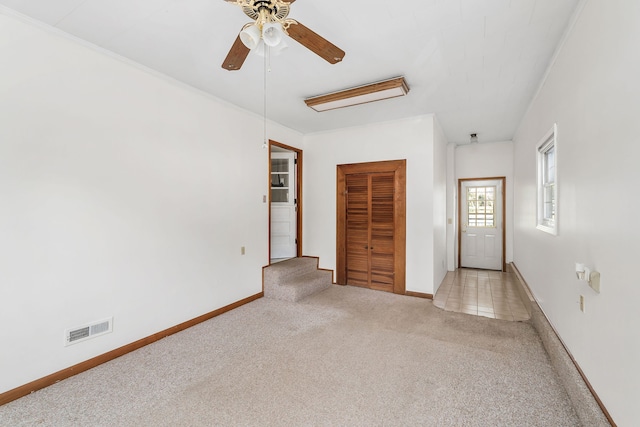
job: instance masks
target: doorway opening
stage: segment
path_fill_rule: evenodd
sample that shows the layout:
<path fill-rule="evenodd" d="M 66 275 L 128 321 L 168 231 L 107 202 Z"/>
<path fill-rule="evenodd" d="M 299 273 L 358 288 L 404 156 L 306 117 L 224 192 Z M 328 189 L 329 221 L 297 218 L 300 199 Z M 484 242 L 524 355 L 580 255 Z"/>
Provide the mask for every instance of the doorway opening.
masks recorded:
<path fill-rule="evenodd" d="M 275 141 L 269 140 L 269 256 L 270 264 L 292 258 L 302 256 L 302 150 Z"/>
<path fill-rule="evenodd" d="M 489 178 L 471 178 L 458 180 L 458 268 L 471 268 L 502 271 L 506 271 L 505 252 L 506 241 L 505 234 L 506 205 L 505 200 L 506 177 L 491 177 Z"/>
<path fill-rule="evenodd" d="M 374 162 L 342 165 L 337 166 L 337 270 L 337 284 L 357 286 L 401 294 L 405 294 L 406 248 L 406 160 Z"/>

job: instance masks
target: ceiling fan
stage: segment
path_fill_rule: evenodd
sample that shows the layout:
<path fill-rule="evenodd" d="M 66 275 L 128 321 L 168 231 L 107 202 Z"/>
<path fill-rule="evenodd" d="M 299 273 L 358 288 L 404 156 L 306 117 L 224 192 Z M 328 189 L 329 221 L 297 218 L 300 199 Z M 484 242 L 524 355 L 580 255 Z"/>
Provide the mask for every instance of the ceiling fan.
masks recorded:
<path fill-rule="evenodd" d="M 239 70 L 243 64 L 250 51 L 264 49 L 265 45 L 276 50 L 284 45 L 283 36 L 287 35 L 295 40 L 333 65 L 343 59 L 345 52 L 297 21 L 287 17 L 290 10 L 290 5 L 296 0 L 225 0 L 226 2 L 235 4 L 241 7 L 244 13 L 255 21 L 243 26 L 221 67 L 228 70 Z"/>

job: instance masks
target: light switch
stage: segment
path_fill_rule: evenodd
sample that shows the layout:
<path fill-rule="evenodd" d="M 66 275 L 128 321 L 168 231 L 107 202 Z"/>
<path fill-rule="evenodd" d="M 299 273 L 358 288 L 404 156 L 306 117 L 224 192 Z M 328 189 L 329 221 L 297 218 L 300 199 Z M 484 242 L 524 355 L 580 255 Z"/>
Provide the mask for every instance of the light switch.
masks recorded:
<path fill-rule="evenodd" d="M 600 273 L 595 271 L 594 271 L 590 273 L 589 280 L 589 285 L 592 289 L 598 293 L 600 293 Z"/>

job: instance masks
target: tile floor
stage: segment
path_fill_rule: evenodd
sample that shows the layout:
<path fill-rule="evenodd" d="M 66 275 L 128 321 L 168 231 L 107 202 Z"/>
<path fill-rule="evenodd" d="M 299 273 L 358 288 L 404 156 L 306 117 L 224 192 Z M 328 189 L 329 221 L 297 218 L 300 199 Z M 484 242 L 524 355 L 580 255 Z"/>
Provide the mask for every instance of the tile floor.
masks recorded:
<path fill-rule="evenodd" d="M 530 315 L 522 300 L 517 288 L 519 285 L 518 280 L 513 274 L 496 271 L 465 269 L 459 269 L 454 272 L 448 272 L 433 300 L 434 305 L 445 310 L 511 321 L 521 321 L 529 319 Z"/>

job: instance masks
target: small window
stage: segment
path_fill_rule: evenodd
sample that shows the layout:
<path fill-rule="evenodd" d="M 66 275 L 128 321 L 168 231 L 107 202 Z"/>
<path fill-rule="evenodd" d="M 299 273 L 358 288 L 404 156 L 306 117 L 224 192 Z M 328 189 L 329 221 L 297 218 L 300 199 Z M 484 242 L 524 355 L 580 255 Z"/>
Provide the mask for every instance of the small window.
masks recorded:
<path fill-rule="evenodd" d="M 558 212 L 557 187 L 557 126 L 554 124 L 553 128 L 548 132 L 538 145 L 537 150 L 537 193 L 538 197 L 537 204 L 537 228 L 550 234 L 557 235 Z"/>

